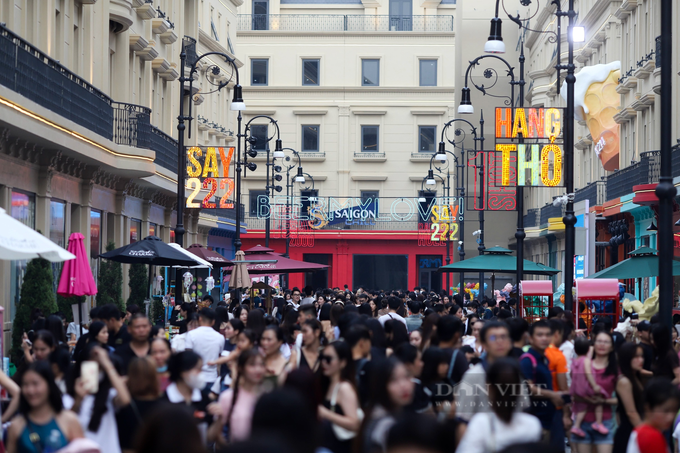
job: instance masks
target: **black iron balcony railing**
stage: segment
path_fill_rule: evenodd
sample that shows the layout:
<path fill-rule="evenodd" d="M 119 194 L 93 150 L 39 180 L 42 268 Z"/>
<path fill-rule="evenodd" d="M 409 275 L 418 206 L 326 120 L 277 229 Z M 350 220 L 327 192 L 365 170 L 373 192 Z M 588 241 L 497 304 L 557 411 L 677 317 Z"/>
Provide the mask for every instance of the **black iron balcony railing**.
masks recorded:
<path fill-rule="evenodd" d="M 108 139 L 112 139 L 113 131 L 111 127 L 113 116 L 113 111 L 110 98 L 102 92 L 29 43 L 18 36 L 4 26 L 0 24 L 0 83 L 36 103 Z"/>
<path fill-rule="evenodd" d="M 151 125 L 150 123 L 151 109 L 142 106 L 131 104 L 112 102 L 114 115 L 113 120 L 113 141 L 118 144 L 142 148 L 150 148 L 150 143 Z"/>
<path fill-rule="evenodd" d="M 606 197 L 608 201 L 624 196 L 633 192 L 633 186 L 641 184 L 647 179 L 647 169 L 639 162 L 637 162 L 608 176 L 606 182 Z"/>
<path fill-rule="evenodd" d="M 659 181 L 660 175 L 660 150 L 655 150 L 641 153 L 641 162 L 643 166 L 647 168 L 647 181 L 641 184 L 649 184 L 654 183 Z"/>
<path fill-rule="evenodd" d="M 193 38 L 186 36 L 184 36 L 182 43 L 184 50 L 186 54 L 186 60 L 185 65 L 190 68 L 193 64 L 198 58 L 196 48 L 197 41 Z"/>
<path fill-rule="evenodd" d="M 577 202 L 588 200 L 590 207 L 602 205 L 606 200 L 606 183 L 603 179 L 589 184 L 585 187 L 576 191 L 575 194 L 574 201 Z"/>
<path fill-rule="evenodd" d="M 555 206 L 552 204 L 548 204 L 540 209 L 540 225 L 548 224 L 550 218 L 563 217 L 562 205 Z"/>
<path fill-rule="evenodd" d="M 524 226 L 527 228 L 539 226 L 538 222 L 540 215 L 540 208 L 536 208 L 532 209 L 528 209 L 526 215 L 524 215 Z"/>
<path fill-rule="evenodd" d="M 155 163 L 171 171 L 176 173 L 177 169 L 177 141 L 154 126 L 150 126 L 149 140 L 150 148 L 155 151 L 156 155 Z"/>
<path fill-rule="evenodd" d="M 337 14 L 315 15 L 283 14 L 238 15 L 238 31 L 245 31 L 269 30 L 274 31 L 341 32 L 367 32 L 371 31 L 382 32 L 448 32 L 453 31 L 453 16 L 447 15 L 432 16 L 414 15 L 341 15 Z"/>

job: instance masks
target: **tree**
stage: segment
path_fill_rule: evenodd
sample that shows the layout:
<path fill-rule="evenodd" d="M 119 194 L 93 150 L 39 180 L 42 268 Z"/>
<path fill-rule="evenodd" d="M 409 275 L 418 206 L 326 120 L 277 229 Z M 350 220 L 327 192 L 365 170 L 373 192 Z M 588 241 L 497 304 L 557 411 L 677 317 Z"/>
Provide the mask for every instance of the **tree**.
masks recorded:
<path fill-rule="evenodd" d="M 129 271 L 129 279 L 130 295 L 127 301 L 127 305 L 135 304 L 141 309 L 144 305 L 144 301 L 148 296 L 149 289 L 148 284 L 148 275 L 147 266 L 143 264 L 131 264 Z"/>
<path fill-rule="evenodd" d="M 100 272 L 98 282 L 98 292 L 96 296 L 96 305 L 101 306 L 109 304 L 115 304 L 121 311 L 125 311 L 122 297 L 122 289 L 123 279 L 122 264 L 109 260 L 102 260 L 100 267 Z M 106 245 L 106 251 L 111 251 L 115 249 L 115 243 L 111 241 Z"/>
<path fill-rule="evenodd" d="M 12 331 L 12 356 L 15 362 L 21 354 L 21 346 L 23 333 L 31 329 L 31 314 L 33 310 L 37 308 L 41 310 L 43 315 L 47 316 L 56 312 L 58 308 L 54 291 L 53 282 L 55 277 L 50 262 L 42 258 L 38 258 L 30 261 L 27 266 L 25 275 L 21 289 L 19 302 L 16 307 L 16 314 L 13 322 Z"/>

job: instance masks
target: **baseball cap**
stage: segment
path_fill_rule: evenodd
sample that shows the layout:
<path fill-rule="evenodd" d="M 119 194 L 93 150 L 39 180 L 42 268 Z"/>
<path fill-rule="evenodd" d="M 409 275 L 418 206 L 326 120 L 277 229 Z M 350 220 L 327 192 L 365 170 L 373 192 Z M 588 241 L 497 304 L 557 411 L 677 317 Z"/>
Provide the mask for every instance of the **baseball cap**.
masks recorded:
<path fill-rule="evenodd" d="M 637 327 L 638 331 L 650 331 L 651 329 L 651 324 L 648 322 L 650 321 L 643 320 L 637 324 Z"/>

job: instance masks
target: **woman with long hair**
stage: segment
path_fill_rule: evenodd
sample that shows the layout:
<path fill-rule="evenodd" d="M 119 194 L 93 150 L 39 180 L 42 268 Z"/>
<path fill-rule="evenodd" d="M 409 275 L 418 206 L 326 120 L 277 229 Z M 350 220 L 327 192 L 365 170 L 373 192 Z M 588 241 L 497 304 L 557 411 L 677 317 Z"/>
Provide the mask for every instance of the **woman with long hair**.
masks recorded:
<path fill-rule="evenodd" d="M 136 433 L 141 427 L 147 415 L 153 411 L 161 401 L 160 397 L 161 391 L 157 375 L 157 362 L 149 356 L 133 358 L 128 368 L 127 385 L 131 397 L 130 404 L 118 412 L 116 416 L 121 449 L 125 453 L 134 453 L 133 444 Z"/>
<path fill-rule="evenodd" d="M 207 437 L 208 430 L 213 421 L 212 416 L 207 406 L 212 402 L 208 396 L 202 392 L 205 386 L 205 381 L 201 374 L 203 362 L 201 357 L 196 353 L 190 350 L 185 350 L 171 357 L 168 364 L 168 368 L 170 375 L 170 383 L 165 392 L 164 397 L 169 403 L 188 408 L 193 412 L 195 421 L 203 440 L 203 444 L 207 443 Z"/>
<path fill-rule="evenodd" d="M 680 363 L 677 352 L 673 349 L 671 331 L 660 323 L 652 326 L 652 342 L 654 347 L 655 355 L 652 365 L 652 370 L 655 377 L 665 377 L 671 380 L 674 385 L 680 384 Z"/>
<path fill-rule="evenodd" d="M 171 315 L 170 324 L 173 326 L 179 327 L 179 334 L 185 334 L 188 330 L 188 320 L 191 315 L 195 313 L 195 305 L 192 303 L 188 303 L 186 302 L 179 305 L 175 305 L 174 309 Z M 178 314 L 182 316 L 183 320 L 177 320 Z"/>
<path fill-rule="evenodd" d="M 41 330 L 37 332 L 31 345 L 26 334 L 24 336 L 21 347 L 22 347 L 24 353 L 24 357 L 27 363 L 31 363 L 35 361 L 47 361 L 50 353 L 54 351 L 57 345 L 56 341 L 52 333 L 46 330 Z"/>
<path fill-rule="evenodd" d="M 249 310 L 248 306 L 244 305 L 240 305 L 234 310 L 233 314 L 233 318 L 240 319 L 244 324 L 244 326 L 248 327 L 247 322 L 248 320 Z"/>
<path fill-rule="evenodd" d="M 422 332 L 422 344 L 421 348 L 423 351 L 428 348 L 433 344 L 432 340 L 435 335 L 436 331 L 436 326 L 440 316 L 435 313 L 431 313 L 424 318 L 420 328 Z"/>
<path fill-rule="evenodd" d="M 321 324 L 323 331 L 324 336 L 328 342 L 332 341 L 334 337 L 334 333 L 330 318 L 331 312 L 333 305 L 330 303 L 325 303 L 321 308 L 319 312 L 319 320 Z"/>
<path fill-rule="evenodd" d="M 260 343 L 261 351 L 264 357 L 265 373 L 265 391 L 269 391 L 283 383 L 285 376 L 286 368 L 288 361 L 281 352 L 281 347 L 284 341 L 284 337 L 281 328 L 275 325 L 270 325 L 264 331 Z"/>
<path fill-rule="evenodd" d="M 164 393 L 170 383 L 168 367 L 168 363 L 172 354 L 170 342 L 164 338 L 154 338 L 151 343 L 150 354 L 154 361 L 156 366 L 156 371 L 161 393 Z"/>
<path fill-rule="evenodd" d="M 219 443 L 226 443 L 226 439 L 221 435 L 219 427 L 224 426 L 228 428 L 229 442 L 247 440 L 250 434 L 252 416 L 257 400 L 262 392 L 262 386 L 265 370 L 263 358 L 255 348 L 241 352 L 239 356 L 237 366 L 237 377 L 233 382 L 232 387 L 221 393 L 219 399 L 221 424 L 215 424 L 219 428 L 212 429 L 209 435 L 209 440 L 215 440 Z"/>
<path fill-rule="evenodd" d="M 422 352 L 423 350 L 423 334 L 421 329 L 416 329 L 409 334 L 409 343 L 417 348 L 418 348 L 418 350 Z"/>
<path fill-rule="evenodd" d="M 442 405 L 443 403 L 452 401 L 453 396 L 447 393 L 437 392 L 438 384 L 448 384 L 447 379 L 447 375 L 450 362 L 448 356 L 445 351 L 437 347 L 431 347 L 424 350 L 422 356 L 423 366 L 420 378 L 425 393 L 430 396 L 432 407 L 436 413 L 443 409 Z"/>
<path fill-rule="evenodd" d="M 68 445 L 72 440 L 84 437 L 80 423 L 76 415 L 68 410 L 64 410 L 61 393 L 57 386 L 49 364 L 44 361 L 38 361 L 29 365 L 20 378 L 21 395 L 19 401 L 19 410 L 21 415 L 14 418 L 8 430 L 7 437 L 7 453 L 34 453 L 38 451 L 56 451 Z"/>
<path fill-rule="evenodd" d="M 109 332 L 104 323 L 99 321 L 94 321 L 96 322 L 91 323 L 89 331 L 87 335 L 88 337 L 87 342 L 90 343 L 94 342 L 109 352 L 113 352 L 113 348 L 108 345 Z"/>
<path fill-rule="evenodd" d="M 409 336 L 405 325 L 400 321 L 395 319 L 391 319 L 385 322 L 384 330 L 387 338 L 387 344 L 388 346 L 386 355 L 389 356 L 402 344 L 409 342 Z"/>
<path fill-rule="evenodd" d="M 541 441 L 542 427 L 540 421 L 534 416 L 516 410 L 519 393 L 507 389 L 521 388 L 523 380 L 517 361 L 509 358 L 500 358 L 490 365 L 486 374 L 486 380 L 489 390 L 489 404 L 491 411 L 480 411 L 472 417 L 457 449 L 462 452 L 471 451 L 482 453 L 494 453 L 515 444 Z"/>
<path fill-rule="evenodd" d="M 264 313 L 259 309 L 253 309 L 248 313 L 247 320 L 244 324 L 249 329 L 253 331 L 256 335 L 258 339 L 262 336 L 266 326 L 264 318 Z"/>
<path fill-rule="evenodd" d="M 367 416 L 362 428 L 362 440 L 361 444 L 363 453 L 383 452 L 387 451 L 387 437 L 389 430 L 413 399 L 414 385 L 407 367 L 395 357 L 390 357 L 376 363 L 373 368 L 373 374 L 371 378 L 371 395 L 366 412 Z"/>
<path fill-rule="evenodd" d="M 335 341 L 324 348 L 321 357 L 321 368 L 322 372 L 321 389 L 324 400 L 318 408 L 318 414 L 323 423 L 322 445 L 335 453 L 348 453 L 351 449 L 352 439 L 359 431 L 361 423 L 359 416 L 360 403 L 355 386 L 355 369 L 351 349 L 345 341 Z"/>
<path fill-rule="evenodd" d="M 295 350 L 291 358 L 291 362 L 295 368 L 310 369 L 313 373 L 319 368 L 320 356 L 320 349 L 323 341 L 325 344 L 325 339 L 322 335 L 320 322 L 314 319 L 304 321 L 301 329 L 302 341 L 302 346 L 299 350 Z"/>
<path fill-rule="evenodd" d="M 55 315 L 51 315 L 47 317 L 45 325 L 45 330 L 49 331 L 53 336 L 58 346 L 59 345 L 66 344 L 67 342 L 62 318 Z"/>
<path fill-rule="evenodd" d="M 644 353 L 641 345 L 629 342 L 623 344 L 618 351 L 618 360 L 621 373 L 616 383 L 617 407 L 617 412 L 619 416 L 619 423 L 614 438 L 613 453 L 626 453 L 629 439 L 634 428 L 641 424 L 644 413 L 644 389 L 641 378 L 641 373 L 644 363 Z"/>
<path fill-rule="evenodd" d="M 77 412 L 86 437 L 94 441 L 100 445 L 103 453 L 117 453 L 121 451 L 118 436 L 118 429 L 115 415 L 117 410 L 127 406 L 130 402 L 130 395 L 124 381 L 120 376 L 110 358 L 109 353 L 96 342 L 90 342 L 85 348 L 75 366 L 73 376 L 68 386 L 68 390 L 73 402 L 72 409 Z M 96 361 L 101 371 L 99 378 L 98 388 L 96 394 L 90 394 L 84 386 L 84 382 L 80 378 L 81 366 L 84 361 Z"/>
<path fill-rule="evenodd" d="M 591 367 L 591 371 L 596 383 L 608 397 L 598 396 L 591 398 L 583 398 L 575 394 L 574 398 L 575 402 L 584 402 L 589 403 L 584 420 L 580 427 L 586 435 L 585 437 L 571 436 L 572 446 L 575 453 L 589 453 L 593 445 L 597 445 L 598 452 L 603 453 L 612 451 L 614 441 L 613 422 L 611 406 L 617 404 L 617 399 L 611 396 L 614 391 L 618 375 L 618 364 L 612 334 L 606 331 L 601 331 L 595 336 Z M 602 424 L 596 422 L 595 409 L 599 405 L 603 406 Z"/>

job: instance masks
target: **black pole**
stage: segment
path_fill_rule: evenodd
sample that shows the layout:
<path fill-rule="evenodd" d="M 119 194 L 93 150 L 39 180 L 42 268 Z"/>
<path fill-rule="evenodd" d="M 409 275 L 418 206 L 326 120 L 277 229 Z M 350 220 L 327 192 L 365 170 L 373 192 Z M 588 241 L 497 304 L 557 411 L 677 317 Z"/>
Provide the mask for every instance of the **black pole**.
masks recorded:
<path fill-rule="evenodd" d="M 450 235 L 451 217 L 453 213 L 449 211 L 449 230 L 447 230 L 446 241 L 446 265 L 450 264 L 451 260 L 450 251 Z M 451 170 L 447 169 L 446 187 L 445 187 L 447 203 L 449 203 L 450 195 L 450 171 Z M 446 272 L 446 295 L 449 296 L 450 286 L 450 272 Z"/>
<path fill-rule="evenodd" d="M 460 190 L 459 193 L 460 208 L 459 212 L 463 219 L 460 223 L 460 241 L 463 243 L 459 245 L 459 258 L 461 262 L 465 260 L 465 236 L 464 232 L 465 218 L 465 177 L 464 179 L 466 164 L 466 159 L 464 147 L 461 147 L 461 162 L 458 166 L 458 175 L 461 176 L 457 181 Z M 465 272 L 461 271 L 460 273 L 459 292 L 464 301 L 464 286 Z M 476 150 L 476 136 L 474 142 Z"/>
<path fill-rule="evenodd" d="M 574 57 L 573 30 L 576 13 L 574 9 L 574 0 L 569 0 L 569 9 L 567 13 L 569 19 L 568 26 L 568 59 L 566 83 L 567 87 L 567 98 L 566 119 L 564 127 L 564 135 L 565 157 L 564 162 L 566 191 L 568 195 L 574 192 L 574 85 L 576 80 L 575 75 Z M 564 293 L 565 297 L 564 306 L 565 310 L 573 311 L 573 302 L 572 291 L 574 275 L 573 263 L 575 251 L 575 228 L 576 220 L 573 199 L 569 198 L 563 219 L 565 226 L 565 247 L 564 280 Z"/>
<path fill-rule="evenodd" d="M 270 189 L 270 150 L 268 145 L 266 145 L 266 181 L 265 194 L 267 198 L 267 202 L 270 206 L 271 210 L 271 204 L 269 203 Z M 270 221 L 272 212 L 271 211 L 265 220 L 265 247 L 269 247 L 270 235 L 270 230 L 271 226 Z M 265 279 L 265 285 L 267 282 Z"/>
<path fill-rule="evenodd" d="M 179 78 L 180 86 L 180 95 L 178 123 L 177 127 L 178 133 L 178 159 L 177 176 L 178 180 L 177 187 L 177 215 L 175 233 L 175 242 L 183 247 L 183 240 L 185 229 L 183 225 L 183 221 L 185 197 L 185 165 L 186 161 L 184 147 L 185 118 L 184 111 L 184 84 L 187 80 L 184 74 L 184 70 L 186 62 L 186 54 L 184 46 L 182 44 L 182 50 L 180 54 L 180 64 L 181 74 Z M 177 291 L 178 284 L 176 282 L 176 297 L 178 296 Z"/>
<path fill-rule="evenodd" d="M 480 205 L 479 216 L 479 225 L 480 231 L 478 249 L 479 255 L 483 255 L 485 250 L 484 239 L 484 159 L 484 125 L 483 110 L 480 110 L 480 141 L 482 154 L 481 157 L 481 164 L 478 168 L 479 172 L 479 201 Z M 482 270 L 479 274 L 479 295 L 484 295 L 484 273 Z M 480 297 L 480 301 L 484 298 Z"/>
<path fill-rule="evenodd" d="M 674 185 L 671 171 L 672 107 L 672 30 L 673 26 L 672 11 L 673 0 L 661 0 L 661 89 L 660 100 L 661 104 L 660 119 L 661 123 L 660 128 L 661 149 L 660 154 L 660 179 L 655 191 L 659 201 L 659 212 L 657 237 L 659 262 L 659 313 L 661 321 L 668 328 L 672 328 L 673 286 L 673 277 L 672 270 L 674 245 L 673 240 L 673 201 L 677 192 Z"/>
<path fill-rule="evenodd" d="M 523 186 L 517 185 L 517 193 L 516 197 L 517 207 L 517 229 L 515 235 L 517 243 L 517 250 L 516 277 L 518 288 L 520 283 L 523 279 L 524 245 L 524 240 L 526 236 L 524 225 L 524 220 L 523 216 L 524 206 Z M 519 59 L 520 65 L 520 72 L 518 84 L 519 86 L 519 107 L 524 107 L 524 89 L 525 85 L 524 74 L 525 67 L 524 44 L 523 39 L 521 42 L 521 51 Z M 524 144 L 524 138 L 522 135 L 519 139 L 520 144 Z"/>
<path fill-rule="evenodd" d="M 287 171 L 286 192 L 286 203 L 287 207 L 286 211 L 286 248 L 285 252 L 284 257 L 289 258 L 290 242 L 290 191 L 291 187 L 290 178 L 290 171 L 291 167 L 288 167 Z"/>
<path fill-rule="evenodd" d="M 233 247 L 235 255 L 241 248 L 240 230 L 241 220 L 241 174 L 242 170 L 241 159 L 241 141 L 243 137 L 242 130 L 242 113 L 239 109 L 237 119 L 237 147 L 236 145 L 237 156 L 235 166 L 236 190 L 235 217 L 235 231 Z M 239 287 L 235 289 L 237 303 L 241 304 L 241 291 Z"/>

